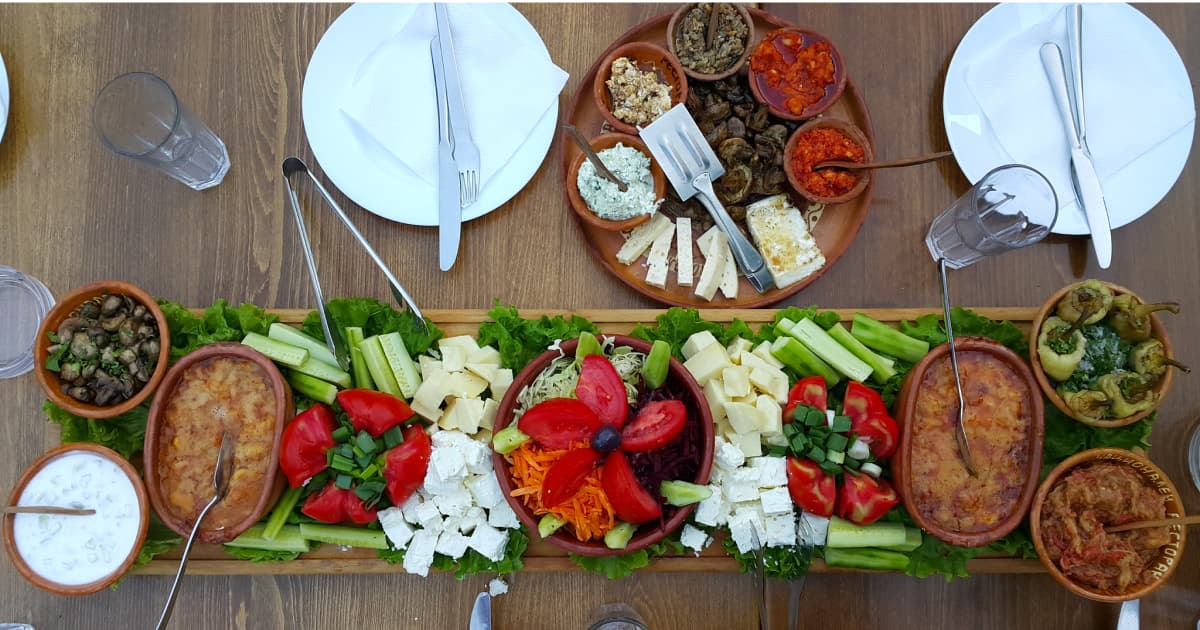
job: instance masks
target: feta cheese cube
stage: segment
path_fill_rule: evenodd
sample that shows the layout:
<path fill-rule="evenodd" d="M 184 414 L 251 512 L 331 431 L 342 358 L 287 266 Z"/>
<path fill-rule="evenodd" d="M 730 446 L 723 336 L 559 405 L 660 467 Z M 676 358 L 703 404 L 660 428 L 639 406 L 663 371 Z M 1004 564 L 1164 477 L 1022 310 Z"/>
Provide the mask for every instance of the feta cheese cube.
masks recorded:
<path fill-rule="evenodd" d="M 751 551 L 757 547 L 754 544 L 754 536 L 750 533 L 757 530 L 761 527 L 761 523 L 757 524 L 754 521 L 755 515 L 748 513 L 735 513 L 729 520 L 730 535 L 738 549 L 742 553 L 746 553 Z M 758 536 L 760 543 L 765 536 L 765 528 L 763 528 L 763 535 Z"/>
<path fill-rule="evenodd" d="M 425 494 L 424 498 L 427 502 L 432 501 L 434 496 L 452 493 L 459 491 L 463 489 L 463 482 L 457 479 L 446 481 L 441 480 L 431 466 L 427 474 L 421 489 Z"/>
<path fill-rule="evenodd" d="M 489 595 L 494 598 L 504 594 L 508 592 L 509 588 L 506 582 L 498 577 L 489 581 L 488 588 Z"/>
<path fill-rule="evenodd" d="M 494 427 L 494 421 L 498 411 L 499 403 L 495 398 L 485 400 L 482 414 L 479 420 L 479 427 L 482 429 L 492 430 Z"/>
<path fill-rule="evenodd" d="M 409 542 L 413 538 L 414 531 L 406 521 L 402 508 L 392 507 L 378 512 L 379 521 L 388 539 L 396 549 L 405 549 Z"/>
<path fill-rule="evenodd" d="M 473 440 L 462 446 L 462 451 L 468 472 L 473 475 L 486 474 L 494 474 L 491 459 L 491 449 L 482 442 Z"/>
<path fill-rule="evenodd" d="M 427 530 L 420 530 L 415 533 L 406 551 L 403 563 L 403 568 L 407 573 L 427 576 L 433 561 L 435 550 L 439 537 L 439 533 Z"/>
<path fill-rule="evenodd" d="M 447 528 L 441 534 L 438 539 L 435 549 L 436 552 L 450 557 L 456 559 L 460 558 L 467 550 L 468 542 L 468 538 L 457 531 Z"/>
<path fill-rule="evenodd" d="M 761 475 L 760 469 L 753 467 L 743 466 L 731 472 L 729 478 L 731 483 L 745 484 L 750 485 L 756 488 L 760 487 Z"/>
<path fill-rule="evenodd" d="M 726 500 L 733 503 L 751 501 L 758 499 L 759 495 L 759 490 L 756 483 L 734 482 L 727 481 L 723 486 L 724 495 Z"/>
<path fill-rule="evenodd" d="M 770 516 L 765 519 L 766 536 L 764 542 L 768 547 L 790 546 L 796 544 L 796 533 L 795 518 L 789 510 L 789 513 Z"/>
<path fill-rule="evenodd" d="M 461 518 L 472 505 L 472 498 L 470 493 L 464 489 L 452 493 L 435 495 L 433 500 L 436 505 L 439 512 L 449 517 L 456 517 Z"/>
<path fill-rule="evenodd" d="M 806 542 L 815 546 L 825 545 L 830 519 L 830 518 L 815 515 L 807 512 L 801 511 L 801 525 L 798 529 L 798 540 L 801 542 Z"/>
<path fill-rule="evenodd" d="M 783 514 L 792 514 L 792 501 L 788 490 L 785 486 L 764 491 L 760 493 L 760 502 L 764 513 L 768 515 Z"/>
<path fill-rule="evenodd" d="M 692 334 L 686 341 L 681 351 L 686 361 L 703 349 L 709 345 L 713 345 L 718 343 L 717 338 L 709 331 L 705 330 Z"/>
<path fill-rule="evenodd" d="M 436 433 L 431 436 L 431 441 L 432 445 L 435 449 L 444 448 L 449 448 L 456 449 L 472 441 L 471 438 L 461 431 L 449 430 L 444 430 Z"/>
<path fill-rule="evenodd" d="M 780 457 L 765 456 L 749 459 L 749 466 L 759 471 L 759 479 L 760 487 L 766 488 L 783 487 L 787 487 L 786 458 Z"/>
<path fill-rule="evenodd" d="M 420 504 L 415 511 L 415 515 L 419 524 L 425 529 L 435 530 L 441 532 L 443 519 L 442 515 L 435 503 L 431 501 L 427 501 Z"/>
<path fill-rule="evenodd" d="M 493 471 L 487 474 L 477 475 L 467 481 L 466 485 L 477 505 L 486 509 L 490 509 L 505 501 L 496 476 Z"/>
<path fill-rule="evenodd" d="M 470 534 L 479 524 L 487 522 L 487 515 L 483 508 L 477 506 L 473 506 L 467 510 L 460 524 L 460 531 L 464 534 Z"/>
<path fill-rule="evenodd" d="M 724 405 L 727 418 L 735 432 L 740 435 L 758 431 L 761 425 L 757 408 L 749 404 L 738 402 L 729 402 Z"/>
<path fill-rule="evenodd" d="M 520 522 L 515 513 L 506 501 L 501 501 L 488 511 L 487 525 L 500 529 L 512 529 L 520 527 Z"/>
<path fill-rule="evenodd" d="M 508 531 L 502 531 L 485 524 L 479 524 L 468 540 L 468 546 L 490 560 L 499 561 L 503 556 L 508 540 Z"/>
<path fill-rule="evenodd" d="M 693 517 L 696 522 L 704 525 L 715 526 L 725 524 L 718 519 L 721 505 L 724 501 L 721 486 L 715 485 L 709 485 L 708 488 L 713 492 L 710 496 L 698 503 Z"/>
<path fill-rule="evenodd" d="M 709 483 L 719 485 L 723 483 L 726 477 L 725 469 L 719 466 L 714 466 L 711 470 Z"/>
<path fill-rule="evenodd" d="M 707 546 L 709 538 L 706 532 L 689 524 L 685 524 L 682 529 L 680 541 L 686 547 L 694 550 L 697 556 Z"/>
<path fill-rule="evenodd" d="M 751 393 L 748 368 L 738 365 L 725 368 L 721 374 L 721 379 L 723 383 L 726 396 L 732 398 L 747 396 Z"/>
<path fill-rule="evenodd" d="M 714 462 L 720 467 L 732 470 L 742 466 L 745 460 L 744 456 L 739 448 L 722 438 L 718 437 L 716 441 L 714 453 Z"/>
<path fill-rule="evenodd" d="M 411 524 L 419 524 L 420 520 L 417 514 L 417 508 L 423 502 L 419 493 L 413 493 L 404 503 L 400 508 L 406 521 Z"/>
<path fill-rule="evenodd" d="M 443 481 L 462 480 L 466 474 L 466 463 L 461 451 L 456 448 L 439 448 L 433 450 L 430 458 L 429 469 L 435 472 L 436 476 Z"/>

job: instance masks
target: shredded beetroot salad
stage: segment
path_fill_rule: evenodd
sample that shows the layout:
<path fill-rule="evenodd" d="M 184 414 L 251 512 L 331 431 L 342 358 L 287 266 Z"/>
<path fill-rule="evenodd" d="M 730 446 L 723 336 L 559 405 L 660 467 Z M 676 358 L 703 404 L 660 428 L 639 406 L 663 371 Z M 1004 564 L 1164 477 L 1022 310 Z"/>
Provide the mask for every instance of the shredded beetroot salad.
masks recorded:
<path fill-rule="evenodd" d="M 649 402 L 660 400 L 678 400 L 684 403 L 688 412 L 688 420 L 678 436 L 664 447 L 649 452 L 627 453 L 627 457 L 638 479 L 644 488 L 663 505 L 660 527 L 679 509 L 666 503 L 659 491 L 661 482 L 671 480 L 694 481 L 698 472 L 701 458 L 703 434 L 698 420 L 699 415 L 690 396 L 669 382 L 657 390 L 648 391 L 644 386 L 639 387 L 639 396 L 634 409 L 639 409 Z"/>

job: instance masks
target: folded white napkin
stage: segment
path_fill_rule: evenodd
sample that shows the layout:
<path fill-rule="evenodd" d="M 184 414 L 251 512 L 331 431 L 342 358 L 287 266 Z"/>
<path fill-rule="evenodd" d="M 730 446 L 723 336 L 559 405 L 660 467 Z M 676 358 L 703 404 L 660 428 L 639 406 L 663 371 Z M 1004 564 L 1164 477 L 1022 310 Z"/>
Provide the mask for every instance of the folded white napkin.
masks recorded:
<path fill-rule="evenodd" d="M 1196 118 L 1190 85 L 1171 82 L 1171 74 L 1139 39 L 1149 31 L 1128 27 L 1129 9 L 1123 5 L 1085 4 L 1083 12 L 1083 73 L 1086 138 L 1102 183 Z M 1015 162 L 1028 165 L 1042 172 L 1056 189 L 1061 213 L 1078 211 L 1071 177 L 1068 137 L 1042 64 L 1039 51 L 1044 42 L 1058 43 L 1070 74 L 1070 50 L 1067 38 L 1066 12 L 1071 6 L 998 42 L 994 48 L 979 57 L 967 70 L 966 82 L 1001 145 Z"/>
<path fill-rule="evenodd" d="M 447 8 L 470 130 L 480 152 L 482 187 L 507 163 L 551 105 L 555 103 L 568 75 L 552 62 L 540 41 L 504 31 L 491 16 L 497 11 L 512 11 L 506 4 L 450 4 Z M 438 122 L 430 43 L 437 32 L 432 4 L 421 4 L 391 38 L 370 54 L 360 67 L 349 91 L 342 98 L 340 107 L 361 129 L 432 187 L 437 185 Z"/>

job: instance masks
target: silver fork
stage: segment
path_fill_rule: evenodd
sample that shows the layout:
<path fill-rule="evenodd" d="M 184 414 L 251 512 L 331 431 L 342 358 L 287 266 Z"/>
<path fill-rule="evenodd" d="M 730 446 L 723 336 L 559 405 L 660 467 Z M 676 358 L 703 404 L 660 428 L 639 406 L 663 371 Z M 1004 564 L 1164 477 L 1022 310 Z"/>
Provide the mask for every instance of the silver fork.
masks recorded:
<path fill-rule="evenodd" d="M 450 115 L 450 127 L 453 140 L 453 157 L 458 168 L 460 199 L 460 207 L 467 207 L 477 201 L 480 184 L 480 155 L 477 147 L 472 138 L 462 93 L 461 82 L 449 24 L 449 19 L 444 3 L 435 3 L 435 16 L 442 53 Z"/>

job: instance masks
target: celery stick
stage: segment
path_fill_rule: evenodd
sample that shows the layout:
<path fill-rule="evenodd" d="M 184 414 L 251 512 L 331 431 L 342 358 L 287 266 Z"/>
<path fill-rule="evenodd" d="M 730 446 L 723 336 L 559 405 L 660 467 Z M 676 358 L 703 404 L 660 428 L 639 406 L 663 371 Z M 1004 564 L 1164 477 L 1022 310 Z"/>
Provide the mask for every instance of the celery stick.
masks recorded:
<path fill-rule="evenodd" d="M 802 319 L 788 331 L 788 334 L 798 339 L 815 354 L 839 372 L 856 381 L 864 382 L 871 376 L 872 368 L 840 345 L 825 331 L 818 325 L 810 319 Z"/>
<path fill-rule="evenodd" d="M 286 526 L 281 528 L 273 538 L 267 538 L 263 535 L 266 526 L 260 523 L 252 526 L 232 541 L 225 543 L 226 546 L 259 549 L 270 551 L 305 552 L 310 551 L 310 543 L 301 534 L 300 526 Z"/>
<path fill-rule="evenodd" d="M 338 390 L 337 386 L 333 384 L 312 376 L 293 370 L 286 370 L 286 377 L 293 390 L 311 399 L 333 405 Z"/>
<path fill-rule="evenodd" d="M 402 393 L 380 344 L 378 335 L 363 340 L 360 346 L 361 351 L 377 390 L 400 397 Z"/>
<path fill-rule="evenodd" d="M 294 346 L 305 348 L 309 353 L 310 357 L 337 368 L 338 363 L 333 354 L 325 344 L 323 340 L 317 340 L 289 325 L 276 322 L 269 327 L 268 334 L 269 338 Z"/>
<path fill-rule="evenodd" d="M 868 548 L 846 549 L 825 547 L 825 561 L 829 566 L 889 571 L 902 571 L 908 566 L 909 560 L 908 556 L 900 552 Z"/>
<path fill-rule="evenodd" d="M 288 488 L 283 494 L 272 511 L 266 523 L 262 536 L 269 540 L 274 540 L 280 532 L 285 523 L 288 516 L 292 511 L 299 500 L 303 488 Z"/>
<path fill-rule="evenodd" d="M 851 334 L 869 348 L 882 353 L 914 364 L 927 354 L 929 350 L 929 343 L 908 336 L 886 325 L 860 313 L 856 313 L 853 318 Z"/>
<path fill-rule="evenodd" d="M 350 354 L 353 383 L 356 388 L 373 389 L 374 383 L 361 348 L 364 337 L 363 329 L 359 327 L 346 327 L 345 332 Z"/>
<path fill-rule="evenodd" d="M 246 334 L 242 342 L 276 362 L 291 367 L 297 367 L 304 363 L 309 357 L 309 351 L 303 348 L 275 340 L 260 334 L 251 332 Z"/>
<path fill-rule="evenodd" d="M 802 376 L 820 375 L 825 379 L 827 386 L 831 387 L 841 381 L 841 375 L 835 370 L 826 364 L 799 341 L 786 334 L 782 334 L 772 343 L 770 351 L 771 355 L 788 367 L 796 371 Z"/>
<path fill-rule="evenodd" d="M 840 322 L 831 327 L 827 332 L 832 338 L 873 369 L 872 376 L 877 383 L 884 383 L 898 373 L 894 368 L 894 361 L 873 352 L 852 335 Z"/>
<path fill-rule="evenodd" d="M 385 533 L 379 530 L 370 530 L 365 528 L 322 524 L 300 523 L 300 535 L 309 540 L 336 545 L 377 549 L 387 549 L 388 545 Z"/>

